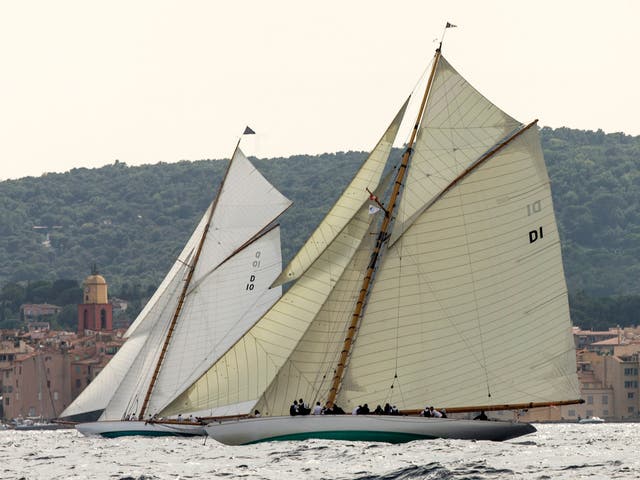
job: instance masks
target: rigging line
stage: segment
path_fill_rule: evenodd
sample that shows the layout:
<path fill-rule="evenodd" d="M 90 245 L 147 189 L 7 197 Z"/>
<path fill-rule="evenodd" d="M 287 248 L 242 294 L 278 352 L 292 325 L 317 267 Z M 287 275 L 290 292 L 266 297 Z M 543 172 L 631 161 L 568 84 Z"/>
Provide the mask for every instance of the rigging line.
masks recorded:
<path fill-rule="evenodd" d="M 487 366 L 487 361 L 484 343 L 484 339 L 480 321 L 478 306 L 477 287 L 475 271 L 471 259 L 471 254 L 468 240 L 463 244 L 466 251 L 467 268 L 468 267 L 471 273 L 472 289 L 472 293 L 475 306 L 475 317 L 479 334 L 481 355 L 483 360 L 479 364 L 483 371 L 485 376 L 485 381 L 487 389 L 487 396 L 491 398 L 491 389 Z M 464 229 L 466 240 L 469 236 L 467 221 L 467 214 L 465 211 L 465 206 L 462 200 L 462 189 L 456 189 L 455 193 L 456 193 L 459 199 L 460 206 L 462 213 L 462 222 Z"/>

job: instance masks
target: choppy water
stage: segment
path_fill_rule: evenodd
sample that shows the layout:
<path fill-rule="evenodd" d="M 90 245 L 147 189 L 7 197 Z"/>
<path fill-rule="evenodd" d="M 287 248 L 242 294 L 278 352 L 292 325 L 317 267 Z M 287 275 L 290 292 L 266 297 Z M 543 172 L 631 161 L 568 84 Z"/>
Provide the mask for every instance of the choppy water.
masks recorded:
<path fill-rule="evenodd" d="M 101 439 L 84 437 L 72 430 L 32 432 L 0 431 L 0 479 L 97 479 L 134 480 L 206 478 L 296 480 L 319 479 L 391 480 L 448 479 L 640 479 L 640 424 L 622 424 L 580 425 L 576 424 L 538 425 L 538 433 L 503 443 L 446 440 L 420 441 L 402 445 L 328 441 L 283 442 L 241 447 L 224 446 L 210 439 L 140 438 Z"/>

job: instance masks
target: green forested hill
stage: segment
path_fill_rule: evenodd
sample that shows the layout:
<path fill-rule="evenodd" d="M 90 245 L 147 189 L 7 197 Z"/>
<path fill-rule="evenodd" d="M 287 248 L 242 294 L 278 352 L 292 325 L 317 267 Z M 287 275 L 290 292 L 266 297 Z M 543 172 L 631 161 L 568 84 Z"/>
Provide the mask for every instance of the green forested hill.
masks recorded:
<path fill-rule="evenodd" d="M 611 295 L 640 294 L 640 137 L 632 137 L 618 133 L 606 135 L 601 131 L 595 132 L 574 130 L 563 128 L 553 130 L 545 127 L 542 131 L 543 148 L 552 184 L 555 207 L 562 239 L 564 262 L 570 292 L 582 291 L 594 295 Z"/>
<path fill-rule="evenodd" d="M 65 173 L 0 182 L 0 285 L 4 302 L 10 299 L 16 282 L 67 279 L 81 280 L 88 275 L 94 262 L 109 282 L 111 292 L 145 294 L 159 283 L 214 195 L 227 161 L 203 160 L 131 167 L 119 162 L 97 169 L 74 169 Z M 587 323 L 590 310 L 585 304 L 600 297 L 626 296 L 633 301 L 640 293 L 640 137 L 577 130 L 543 128 L 541 132 L 562 240 L 566 275 L 571 295 L 573 315 Z M 255 165 L 279 189 L 295 202 L 281 221 L 285 261 L 289 259 L 322 217 L 365 157 L 361 151 L 333 154 L 254 160 Z"/>

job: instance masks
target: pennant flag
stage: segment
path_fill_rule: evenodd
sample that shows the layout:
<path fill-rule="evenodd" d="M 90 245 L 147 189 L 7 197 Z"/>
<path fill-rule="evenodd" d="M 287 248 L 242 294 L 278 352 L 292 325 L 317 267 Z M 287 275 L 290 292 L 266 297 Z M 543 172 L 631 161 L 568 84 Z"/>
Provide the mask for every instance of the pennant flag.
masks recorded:
<path fill-rule="evenodd" d="M 448 22 L 447 21 L 445 29 L 446 28 L 455 28 L 458 26 L 453 24 L 452 24 Z"/>
<path fill-rule="evenodd" d="M 255 134 L 255 131 L 253 130 L 248 126 L 246 126 L 245 131 L 244 129 L 243 135 L 246 135 Z"/>
<path fill-rule="evenodd" d="M 369 208 L 368 212 L 370 216 L 371 215 L 376 213 L 381 210 L 379 209 L 381 208 L 371 205 L 370 205 Z"/>

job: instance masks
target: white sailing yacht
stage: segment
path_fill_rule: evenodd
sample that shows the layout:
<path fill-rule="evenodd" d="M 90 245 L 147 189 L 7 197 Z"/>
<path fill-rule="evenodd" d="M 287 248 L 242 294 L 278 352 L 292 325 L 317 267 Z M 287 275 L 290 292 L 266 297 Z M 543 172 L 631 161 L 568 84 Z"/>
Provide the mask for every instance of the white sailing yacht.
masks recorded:
<path fill-rule="evenodd" d="M 177 260 L 155 293 L 126 333 L 127 341 L 99 375 L 61 415 L 62 419 L 81 421 L 75 427 L 84 434 L 111 437 L 127 435 L 204 435 L 203 424 L 186 419 L 208 415 L 208 409 L 184 410 L 172 416 L 161 414 L 162 410 L 214 364 L 281 296 L 281 287 L 269 288 L 282 269 L 279 226 L 273 222 L 292 204 L 262 176 L 245 156 L 238 144 L 216 197 L 209 207 Z M 99 421 L 82 420 L 91 417 Z M 226 414 L 236 413 L 232 408 Z"/>
<path fill-rule="evenodd" d="M 523 126 L 476 91 L 443 57 L 440 48 L 436 51 L 414 126 L 387 193 L 382 175 L 404 111 L 403 107 L 335 205 L 274 284 L 294 282 L 277 303 L 186 390 L 164 409 L 165 415 L 187 410 L 210 409 L 221 416 L 206 427 L 207 434 L 225 444 L 248 444 L 262 441 L 319 438 L 397 442 L 438 437 L 502 441 L 536 431 L 527 423 L 422 417 L 417 415 L 427 404 L 447 409 L 448 413 L 520 409 L 580 402 L 566 286 L 549 182 L 535 121 Z M 301 397 L 311 404 L 338 405 L 348 412 L 362 404 L 396 405 L 404 415 L 350 415 L 288 416 L 290 402 Z M 244 410 L 247 418 L 225 417 L 224 410 Z M 255 409 L 262 413 L 258 418 L 248 416 Z"/>

